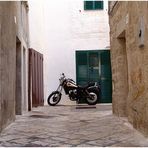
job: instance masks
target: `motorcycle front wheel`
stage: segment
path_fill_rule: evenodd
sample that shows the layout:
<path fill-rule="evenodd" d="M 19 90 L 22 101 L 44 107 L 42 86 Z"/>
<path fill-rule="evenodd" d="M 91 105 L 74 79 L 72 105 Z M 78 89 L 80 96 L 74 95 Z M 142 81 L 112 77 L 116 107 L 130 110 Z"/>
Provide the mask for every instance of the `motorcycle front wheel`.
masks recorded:
<path fill-rule="evenodd" d="M 98 89 L 93 88 L 88 90 L 89 94 L 91 97 L 87 97 L 86 100 L 87 104 L 90 105 L 96 105 L 98 103 L 99 97 L 99 93 Z"/>
<path fill-rule="evenodd" d="M 59 91 L 55 91 L 51 93 L 48 98 L 47 101 L 50 106 L 54 106 L 58 104 L 61 99 L 61 93 Z"/>

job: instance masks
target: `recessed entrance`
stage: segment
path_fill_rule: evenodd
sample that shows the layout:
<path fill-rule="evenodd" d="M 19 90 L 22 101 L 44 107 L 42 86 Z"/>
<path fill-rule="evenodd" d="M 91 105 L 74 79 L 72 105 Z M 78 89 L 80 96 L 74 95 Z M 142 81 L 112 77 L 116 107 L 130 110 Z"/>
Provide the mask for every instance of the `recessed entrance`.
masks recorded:
<path fill-rule="evenodd" d="M 21 101 L 22 97 L 22 87 L 21 72 L 22 67 L 21 58 L 21 43 L 19 39 L 17 37 L 16 40 L 16 92 L 15 90 L 16 97 L 14 98 L 16 98 L 15 102 L 16 100 L 15 107 L 15 111 L 17 115 L 21 114 L 22 108 L 22 99 Z"/>
<path fill-rule="evenodd" d="M 121 95 L 121 96 L 115 101 L 119 103 L 115 103 L 113 104 L 118 104 L 118 114 L 121 116 L 127 116 L 127 101 L 129 88 L 128 79 L 128 68 L 127 55 L 126 42 L 125 33 L 125 29 L 118 37 L 117 39 L 118 43 L 118 47 L 120 51 L 120 55 L 118 56 L 121 58 L 118 58 L 118 63 L 120 63 L 120 66 L 118 66 L 118 70 L 120 73 L 120 77 L 118 77 L 118 82 L 120 79 L 120 90 L 122 90 Z M 113 112 L 115 112 L 114 109 Z"/>
<path fill-rule="evenodd" d="M 28 104 L 27 103 L 27 98 L 26 100 L 27 96 L 26 93 L 27 95 L 27 89 L 26 91 L 27 87 L 26 80 L 26 75 L 27 71 L 26 68 L 27 70 L 26 65 L 27 65 L 26 62 L 26 50 L 23 46 L 23 67 L 22 71 L 23 79 L 23 110 L 25 111 L 29 110 L 27 108 Z"/>

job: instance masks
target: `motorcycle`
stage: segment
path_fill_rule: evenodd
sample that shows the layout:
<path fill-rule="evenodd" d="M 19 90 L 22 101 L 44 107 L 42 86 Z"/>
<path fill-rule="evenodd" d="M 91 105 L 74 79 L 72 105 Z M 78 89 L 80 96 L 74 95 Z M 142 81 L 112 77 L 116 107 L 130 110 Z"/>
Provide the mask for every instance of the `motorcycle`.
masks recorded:
<path fill-rule="evenodd" d="M 93 105 L 97 104 L 97 103 L 99 100 L 100 92 L 100 88 L 97 84 L 96 82 L 92 82 L 85 86 L 80 86 L 75 84 L 77 83 L 73 80 L 65 77 L 64 73 L 62 73 L 62 75 L 60 79 L 59 78 L 60 83 L 56 91 L 53 91 L 49 96 L 47 100 L 47 101 L 50 106 L 54 106 L 60 102 L 62 95 L 62 89 L 64 89 L 66 95 L 69 95 L 69 99 L 72 101 L 76 101 L 79 102 L 81 98 L 82 99 L 86 100 L 87 104 L 89 105 Z"/>

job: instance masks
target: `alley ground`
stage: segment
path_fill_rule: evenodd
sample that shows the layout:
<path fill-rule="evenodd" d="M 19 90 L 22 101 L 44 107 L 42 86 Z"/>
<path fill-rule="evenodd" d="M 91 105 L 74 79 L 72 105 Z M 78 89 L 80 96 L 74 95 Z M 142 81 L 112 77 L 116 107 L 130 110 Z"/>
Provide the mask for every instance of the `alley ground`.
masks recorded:
<path fill-rule="evenodd" d="M 54 107 L 46 106 L 42 107 L 34 108 L 32 112 L 28 112 L 22 116 L 17 116 L 15 122 L 10 125 L 1 133 L 0 140 L 0 147 L 7 146 L 13 146 L 17 147 L 19 146 L 42 147 L 42 146 L 46 147 L 53 146 L 68 147 L 72 146 L 89 147 L 96 146 L 100 147 L 105 146 L 124 146 L 122 147 L 131 146 L 129 147 L 138 146 L 148 146 L 148 139 L 144 138 L 141 134 L 132 128 L 125 118 L 119 118 L 113 115 L 112 116 L 111 105 L 100 105 L 88 107 L 89 106 L 75 105 L 69 105 L 65 106 L 63 105 L 59 105 Z"/>

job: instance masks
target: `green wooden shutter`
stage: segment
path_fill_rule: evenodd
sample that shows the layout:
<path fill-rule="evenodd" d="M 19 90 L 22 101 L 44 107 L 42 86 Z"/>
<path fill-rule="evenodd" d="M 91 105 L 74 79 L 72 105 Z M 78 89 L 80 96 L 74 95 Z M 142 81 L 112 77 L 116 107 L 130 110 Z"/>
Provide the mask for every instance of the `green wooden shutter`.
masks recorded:
<path fill-rule="evenodd" d="M 84 1 L 84 10 L 99 10 L 103 9 L 103 1 Z"/>
<path fill-rule="evenodd" d="M 99 10 L 103 9 L 103 1 L 95 1 L 95 4 L 94 9 L 96 10 L 100 9 Z"/>
<path fill-rule="evenodd" d="M 84 1 L 84 10 L 93 10 L 93 1 Z"/>

